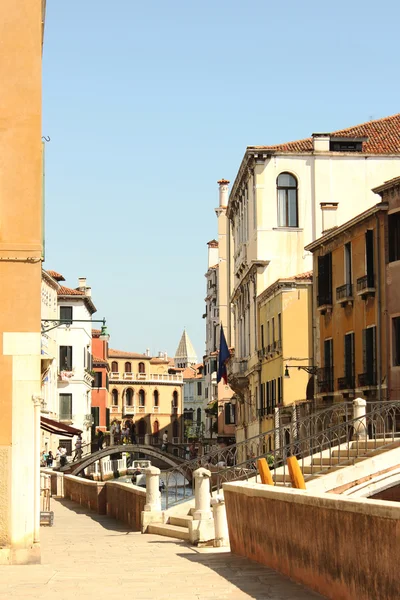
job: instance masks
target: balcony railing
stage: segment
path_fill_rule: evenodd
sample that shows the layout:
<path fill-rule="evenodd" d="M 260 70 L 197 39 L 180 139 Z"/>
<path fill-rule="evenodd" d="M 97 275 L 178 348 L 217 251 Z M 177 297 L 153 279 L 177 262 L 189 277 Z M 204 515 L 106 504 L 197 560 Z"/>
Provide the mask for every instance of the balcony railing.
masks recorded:
<path fill-rule="evenodd" d="M 328 306 L 332 306 L 332 295 L 331 293 L 327 293 L 325 294 L 321 294 L 317 296 L 317 306 L 319 307 Z"/>
<path fill-rule="evenodd" d="M 72 421 L 72 413 L 60 413 L 59 416 L 59 421 Z"/>
<path fill-rule="evenodd" d="M 372 386 L 376 386 L 377 382 L 376 372 L 373 370 L 367 372 L 359 374 L 358 377 L 358 385 L 361 387 Z"/>
<path fill-rule="evenodd" d="M 160 407 L 158 406 L 154 406 L 153 409 L 153 413 L 159 413 L 160 411 Z"/>
<path fill-rule="evenodd" d="M 120 412 L 119 410 L 119 406 L 117 405 L 112 405 L 110 408 L 111 413 L 116 413 Z"/>
<path fill-rule="evenodd" d="M 237 376 L 238 375 L 244 375 L 247 370 L 247 360 L 239 359 L 235 359 L 231 360 L 232 370 L 232 374 Z"/>
<path fill-rule="evenodd" d="M 144 406 L 138 406 L 137 408 L 137 412 L 140 413 L 145 413 L 146 411 L 146 407 Z"/>
<path fill-rule="evenodd" d="M 319 369 L 318 374 L 318 385 L 319 393 L 328 393 L 334 391 L 334 378 L 333 367 L 325 367 Z"/>
<path fill-rule="evenodd" d="M 353 376 L 344 376 L 338 378 L 338 389 L 340 390 L 344 390 L 348 389 L 353 390 L 355 387 L 355 377 Z"/>
<path fill-rule="evenodd" d="M 124 408 L 124 414 L 127 415 L 134 415 L 135 413 L 135 407 L 132 405 L 126 405 L 125 403 Z"/>
<path fill-rule="evenodd" d="M 151 374 L 143 373 L 127 373 L 111 372 L 109 376 L 109 380 L 142 381 L 167 382 L 183 382 L 183 377 L 182 373 L 172 374 L 149 373 Z"/>
<path fill-rule="evenodd" d="M 336 298 L 338 302 L 344 302 L 352 299 L 353 297 L 353 287 L 351 283 L 347 283 L 343 285 L 336 288 Z"/>
<path fill-rule="evenodd" d="M 369 274 L 364 276 L 357 279 L 357 294 L 365 298 L 369 295 L 375 295 L 375 280 L 373 274 Z"/>
<path fill-rule="evenodd" d="M 246 243 L 242 243 L 239 247 L 238 251 L 234 254 L 234 270 L 236 274 L 240 269 L 244 267 L 247 262 L 247 245 Z"/>

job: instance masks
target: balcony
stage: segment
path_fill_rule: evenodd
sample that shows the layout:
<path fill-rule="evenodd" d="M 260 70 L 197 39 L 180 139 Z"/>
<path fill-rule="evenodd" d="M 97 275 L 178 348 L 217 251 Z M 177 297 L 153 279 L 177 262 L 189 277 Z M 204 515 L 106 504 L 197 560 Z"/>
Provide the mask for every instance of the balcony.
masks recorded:
<path fill-rule="evenodd" d="M 375 284 L 374 275 L 369 274 L 364 276 L 357 279 L 357 295 L 361 296 L 363 300 L 367 299 L 369 295 L 370 296 L 375 296 Z"/>
<path fill-rule="evenodd" d="M 331 313 L 332 309 L 332 294 L 330 293 L 324 293 L 326 294 L 321 294 L 317 296 L 317 310 L 323 315 L 327 313 Z"/>
<path fill-rule="evenodd" d="M 160 413 L 160 407 L 158 406 L 154 406 L 153 409 L 153 413 Z"/>
<path fill-rule="evenodd" d="M 328 394 L 334 391 L 334 380 L 333 367 L 326 367 L 319 369 L 317 377 L 318 377 L 318 390 L 320 394 Z"/>
<path fill-rule="evenodd" d="M 137 412 L 140 413 L 145 413 L 146 411 L 146 407 L 144 406 L 138 406 L 137 408 Z"/>
<path fill-rule="evenodd" d="M 119 411 L 119 407 L 118 405 L 114 405 L 110 407 L 110 412 L 113 414 L 121 412 Z"/>
<path fill-rule="evenodd" d="M 248 368 L 248 364 L 247 360 L 233 357 L 227 362 L 227 367 L 229 383 L 233 390 L 241 396 L 242 391 L 247 387 L 248 383 L 248 378 L 246 374 Z"/>
<path fill-rule="evenodd" d="M 343 285 L 336 288 L 336 298 L 337 302 L 343 306 L 352 305 L 353 301 L 353 287 L 351 283 L 347 283 Z"/>
<path fill-rule="evenodd" d="M 337 383 L 338 381 L 338 389 L 341 390 L 354 390 L 355 386 L 355 379 L 354 375 L 352 376 L 345 376 L 338 378 Z"/>
<path fill-rule="evenodd" d="M 135 407 L 132 405 L 127 405 L 125 404 L 123 408 L 123 411 L 124 415 L 128 416 L 134 416 L 135 412 Z"/>
<path fill-rule="evenodd" d="M 364 387 L 375 386 L 377 385 L 377 381 L 376 372 L 373 370 L 367 372 L 359 374 L 358 377 L 358 383 L 359 387 Z"/>
<path fill-rule="evenodd" d="M 175 374 L 149 373 L 151 374 L 143 373 L 127 373 L 111 372 L 109 376 L 110 381 L 129 381 L 136 382 L 134 381 L 142 382 L 140 381 L 159 382 L 183 382 L 183 377 L 182 373 Z"/>

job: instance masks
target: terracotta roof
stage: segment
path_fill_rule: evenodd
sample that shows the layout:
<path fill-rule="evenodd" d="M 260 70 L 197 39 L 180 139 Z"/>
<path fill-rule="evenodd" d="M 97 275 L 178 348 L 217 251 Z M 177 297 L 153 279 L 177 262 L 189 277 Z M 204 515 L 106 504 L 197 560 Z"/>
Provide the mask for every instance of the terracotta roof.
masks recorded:
<path fill-rule="evenodd" d="M 46 271 L 51 277 L 57 281 L 65 281 L 65 279 L 62 275 L 55 271 L 46 269 Z"/>
<path fill-rule="evenodd" d="M 64 286 L 59 286 L 61 287 L 57 290 L 57 294 L 60 296 L 73 295 L 81 296 L 85 296 L 85 292 L 81 290 L 74 289 L 68 288 Z"/>
<path fill-rule="evenodd" d="M 151 357 L 144 354 L 135 353 L 113 349 L 109 349 L 108 354 L 109 358 L 113 357 L 117 357 L 126 358 L 124 357 L 133 358 L 138 358 L 150 360 L 152 358 Z"/>
<path fill-rule="evenodd" d="M 226 185 L 230 183 L 230 181 L 223 178 L 217 182 L 220 185 Z"/>
<path fill-rule="evenodd" d="M 101 334 L 101 330 L 97 329 L 92 329 L 92 337 L 98 338 L 100 335 Z"/>
<path fill-rule="evenodd" d="M 98 364 L 105 365 L 103 366 L 108 366 L 108 364 L 107 360 L 104 359 L 99 357 L 94 356 L 92 357 L 93 363 L 93 365 Z"/>
<path fill-rule="evenodd" d="M 288 278 L 286 279 L 293 280 L 311 280 L 313 277 L 313 272 L 312 270 L 301 274 L 299 274 Z"/>
<path fill-rule="evenodd" d="M 167 358 L 154 357 L 156 358 L 151 358 L 151 364 L 170 364 L 169 359 Z"/>
<path fill-rule="evenodd" d="M 214 239 L 210 241 L 207 244 L 209 247 L 216 248 L 220 245 L 219 244 L 217 240 Z"/>
<path fill-rule="evenodd" d="M 394 115 L 347 128 L 335 131 L 328 134 L 331 138 L 369 138 L 362 144 L 362 153 L 373 154 L 395 154 L 400 153 L 400 113 Z M 250 148 L 283 152 L 306 153 L 313 152 L 313 138 L 309 137 L 304 139 L 271 146 L 253 146 Z"/>

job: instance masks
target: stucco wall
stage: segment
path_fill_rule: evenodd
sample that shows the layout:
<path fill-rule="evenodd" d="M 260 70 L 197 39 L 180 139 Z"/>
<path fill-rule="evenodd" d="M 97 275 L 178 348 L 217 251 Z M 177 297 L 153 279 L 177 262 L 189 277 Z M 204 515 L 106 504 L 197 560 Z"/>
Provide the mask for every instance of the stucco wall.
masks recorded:
<path fill-rule="evenodd" d="M 83 479 L 83 478 L 70 475 L 66 475 L 64 478 L 64 496 L 69 499 L 82 505 L 99 514 L 106 514 L 106 494 L 105 483 L 101 482 L 95 482 Z"/>
<path fill-rule="evenodd" d="M 307 492 L 292 489 L 284 490 L 262 485 L 238 482 L 223 485 L 224 490 L 231 548 L 233 553 L 245 556 L 271 567 L 333 600 L 353 600 L 357 598 L 365 600 L 394 600 L 400 596 L 400 581 L 398 573 L 398 554 L 392 550 L 400 545 L 400 506 L 392 502 L 342 498 L 331 494 L 311 495 Z"/>

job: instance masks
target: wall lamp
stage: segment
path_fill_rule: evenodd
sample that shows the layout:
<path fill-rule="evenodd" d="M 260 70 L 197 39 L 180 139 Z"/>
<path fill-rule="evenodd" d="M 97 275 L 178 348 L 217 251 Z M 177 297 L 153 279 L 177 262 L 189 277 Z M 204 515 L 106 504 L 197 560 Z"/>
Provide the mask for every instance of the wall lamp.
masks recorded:
<path fill-rule="evenodd" d="M 316 376 L 318 372 L 318 367 L 313 365 L 298 366 L 288 365 L 286 363 L 285 367 L 284 376 L 286 378 L 290 378 L 289 369 L 291 368 L 295 368 L 299 370 L 303 370 L 307 372 L 308 374 Z"/>
<path fill-rule="evenodd" d="M 60 319 L 56 320 L 42 319 L 41 322 L 41 333 L 43 334 L 48 332 L 58 327 L 63 326 L 70 327 L 72 323 L 102 323 L 99 339 L 103 341 L 109 341 L 110 336 L 107 329 L 106 323 L 106 319 L 104 318 L 101 320 L 96 320 L 88 319 L 84 320 L 74 319 Z"/>

